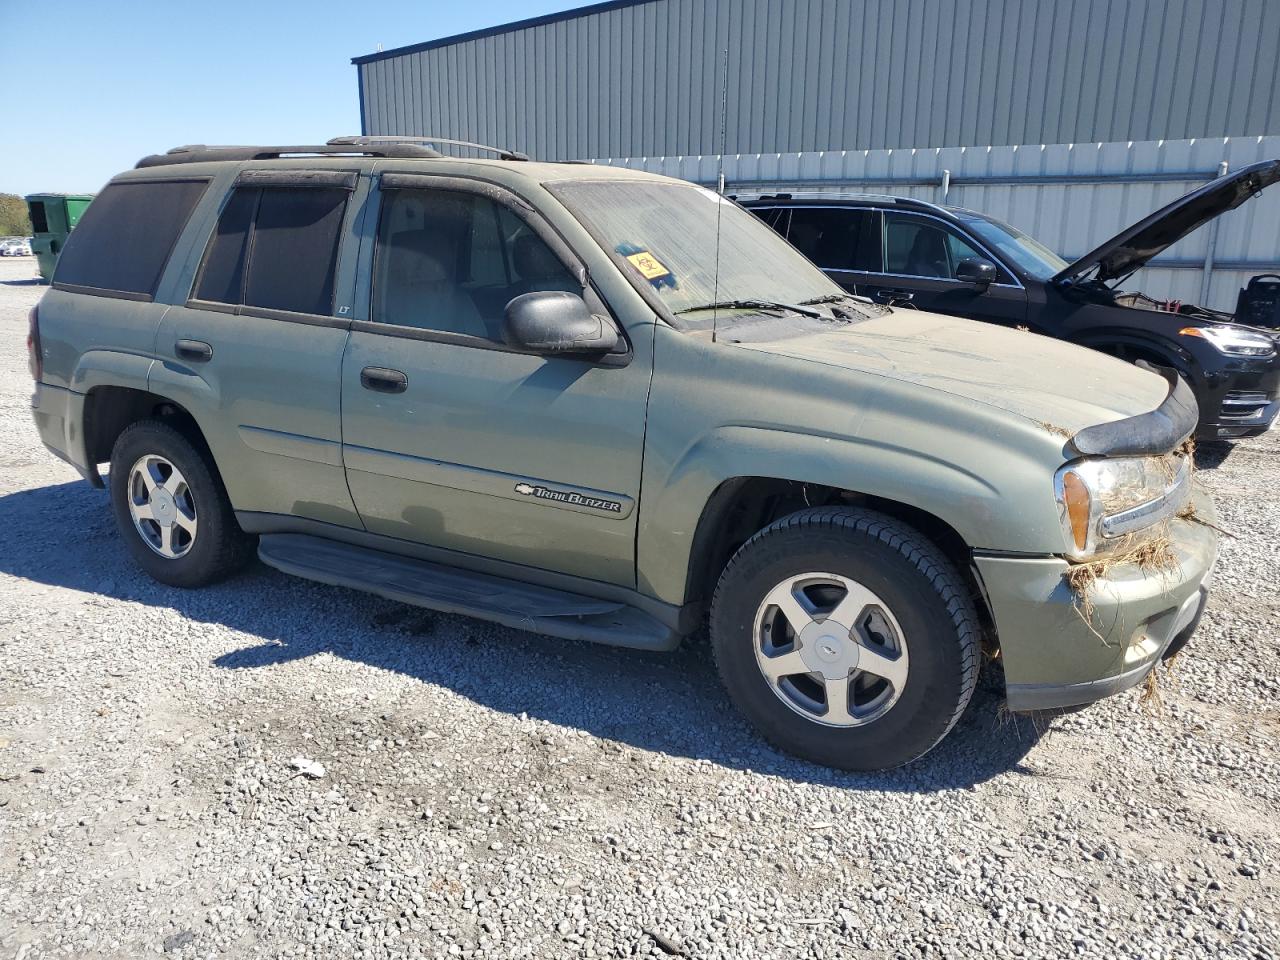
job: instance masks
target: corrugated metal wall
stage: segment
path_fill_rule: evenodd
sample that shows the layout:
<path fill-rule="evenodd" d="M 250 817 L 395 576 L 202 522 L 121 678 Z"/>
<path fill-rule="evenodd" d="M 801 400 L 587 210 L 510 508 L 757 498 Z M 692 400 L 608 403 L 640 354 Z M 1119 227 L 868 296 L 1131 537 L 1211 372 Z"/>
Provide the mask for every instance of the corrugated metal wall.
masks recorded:
<path fill-rule="evenodd" d="M 1232 169 L 1280 156 L 1280 136 L 1155 142 L 831 152 L 726 156 L 724 166 L 728 192 L 745 196 L 778 190 L 820 194 L 852 191 L 895 194 L 971 208 L 1005 220 L 1047 244 L 1069 260 L 1081 256 L 1126 227 L 1216 175 L 1223 161 Z M 1157 298 L 1177 299 L 1233 311 L 1238 290 L 1255 273 L 1280 272 L 1280 187 L 1274 187 L 1179 242 L 1124 284 L 1125 289 L 1140 289 Z M 597 160 L 710 184 L 717 182 L 718 156 L 608 159 Z M 951 187 L 943 192 L 943 170 L 950 172 Z M 1212 244 L 1213 265 L 1206 275 L 1205 265 Z"/>
<path fill-rule="evenodd" d="M 728 49 L 727 153 L 1172 139 L 1280 133 L 1280 11 L 1275 0 L 649 0 L 520 29 L 358 58 L 365 133 L 445 136 L 498 144 L 546 159 L 719 153 L 721 52 Z"/>

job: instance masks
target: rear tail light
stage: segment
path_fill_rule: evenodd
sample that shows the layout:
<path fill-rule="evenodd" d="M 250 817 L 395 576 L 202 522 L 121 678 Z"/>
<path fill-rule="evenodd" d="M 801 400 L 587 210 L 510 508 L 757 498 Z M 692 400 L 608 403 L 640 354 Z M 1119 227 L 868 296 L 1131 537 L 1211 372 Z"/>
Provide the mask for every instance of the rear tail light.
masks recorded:
<path fill-rule="evenodd" d="M 29 314 L 29 326 L 27 342 L 29 365 L 29 371 L 33 379 L 38 382 L 42 380 L 43 366 L 43 360 L 39 333 L 38 312 L 38 307 L 33 307 Z"/>

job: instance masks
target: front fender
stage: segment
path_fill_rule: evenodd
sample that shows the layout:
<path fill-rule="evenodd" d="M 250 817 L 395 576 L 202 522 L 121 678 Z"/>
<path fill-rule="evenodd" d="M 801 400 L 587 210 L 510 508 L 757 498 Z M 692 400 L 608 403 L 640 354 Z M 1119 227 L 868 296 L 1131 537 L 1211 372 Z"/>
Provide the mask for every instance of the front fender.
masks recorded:
<path fill-rule="evenodd" d="M 647 479 L 638 536 L 639 588 L 671 603 L 683 603 L 694 535 L 706 503 L 721 484 L 739 477 L 763 477 L 824 485 L 900 503 L 927 512 L 953 527 L 970 547 L 1044 553 L 1060 549 L 1061 530 L 1051 493 L 1051 477 L 1040 460 L 1023 456 L 975 434 L 962 438 L 970 456 L 954 457 L 955 435 L 947 439 L 945 426 L 939 433 L 941 443 L 921 442 L 917 431 L 910 447 L 883 436 L 836 437 L 748 425 L 727 425 L 712 430 L 688 447 L 656 489 Z M 979 474 L 971 464 L 1000 462 L 1003 468 Z"/>

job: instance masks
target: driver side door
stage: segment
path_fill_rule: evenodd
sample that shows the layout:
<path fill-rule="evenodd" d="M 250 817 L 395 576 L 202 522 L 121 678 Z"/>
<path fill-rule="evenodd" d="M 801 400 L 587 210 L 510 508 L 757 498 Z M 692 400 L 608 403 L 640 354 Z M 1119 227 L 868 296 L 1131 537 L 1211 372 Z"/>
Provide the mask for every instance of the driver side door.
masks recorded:
<path fill-rule="evenodd" d="M 856 282 L 857 292 L 878 302 L 1009 325 L 1023 324 L 1027 318 L 1027 290 L 997 260 L 974 240 L 941 219 L 920 213 L 884 210 L 882 221 L 883 267 L 880 272 L 863 274 Z M 984 288 L 956 278 L 956 266 L 964 258 L 978 258 L 994 263 L 997 268 L 997 280 Z"/>
<path fill-rule="evenodd" d="M 385 175 L 367 215 L 365 276 L 372 276 L 370 294 L 354 322 L 342 366 L 342 452 L 353 500 L 367 531 L 450 551 L 445 560 L 465 567 L 474 558 L 528 566 L 630 587 L 635 583 L 634 550 L 647 399 L 651 368 L 651 325 L 626 331 L 626 352 L 601 358 L 544 357 L 514 350 L 501 341 L 503 308 L 515 296 L 543 289 L 582 293 L 594 313 L 609 317 L 607 306 L 590 286 L 583 287 L 584 269 L 528 204 L 494 185 L 466 179 L 416 175 Z"/>

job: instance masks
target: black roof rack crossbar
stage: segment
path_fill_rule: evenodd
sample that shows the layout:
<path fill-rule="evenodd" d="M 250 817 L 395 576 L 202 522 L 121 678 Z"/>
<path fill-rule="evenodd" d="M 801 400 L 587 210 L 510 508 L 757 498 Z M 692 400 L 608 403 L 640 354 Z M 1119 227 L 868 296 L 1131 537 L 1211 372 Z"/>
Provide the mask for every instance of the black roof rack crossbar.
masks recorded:
<path fill-rule="evenodd" d="M 431 144 L 459 146 L 497 154 L 500 160 L 529 161 L 529 156 L 521 152 L 470 141 L 432 136 L 428 137 L 393 135 L 361 135 L 336 137 L 328 141 L 328 145 L 361 145 L 399 143 Z"/>
<path fill-rule="evenodd" d="M 187 145 L 174 148 L 165 153 L 146 156 L 136 163 L 136 168 L 154 167 L 163 165 L 212 161 L 274 159 L 291 155 L 351 155 L 390 158 L 439 158 L 444 155 L 426 146 L 405 143 L 372 145 L 356 144 L 339 144 L 331 142 L 323 145 L 258 146 L 231 146 Z"/>

